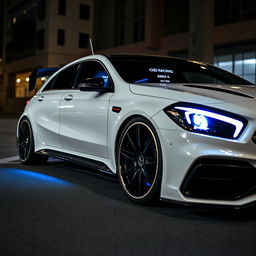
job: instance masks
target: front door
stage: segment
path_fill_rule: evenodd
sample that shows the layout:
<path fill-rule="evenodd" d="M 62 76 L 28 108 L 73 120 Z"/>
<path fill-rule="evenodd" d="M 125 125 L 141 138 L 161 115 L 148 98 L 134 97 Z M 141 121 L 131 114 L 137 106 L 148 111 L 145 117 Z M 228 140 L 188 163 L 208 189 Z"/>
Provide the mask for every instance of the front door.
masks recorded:
<path fill-rule="evenodd" d="M 102 93 L 94 91 L 81 91 L 77 88 L 81 81 L 84 81 L 89 78 L 104 78 L 104 87 L 112 87 L 113 84 L 107 72 L 100 62 L 96 61 L 86 61 L 80 65 L 73 90 L 67 90 L 62 98 L 60 108 L 60 135 L 64 150 L 65 149 L 72 152 L 69 153 L 79 153 L 107 158 L 108 158 L 107 142 L 108 116 L 110 98 L 112 97 L 113 93 L 111 92 Z"/>

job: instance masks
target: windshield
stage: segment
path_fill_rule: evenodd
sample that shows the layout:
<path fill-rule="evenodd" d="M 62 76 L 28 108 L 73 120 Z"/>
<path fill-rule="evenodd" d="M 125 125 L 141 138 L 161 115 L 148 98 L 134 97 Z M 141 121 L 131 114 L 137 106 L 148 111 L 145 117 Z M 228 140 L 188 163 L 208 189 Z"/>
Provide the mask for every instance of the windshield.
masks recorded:
<path fill-rule="evenodd" d="M 115 55 L 108 57 L 120 75 L 126 82 L 138 84 L 159 83 L 165 84 L 168 83 L 195 83 L 200 84 L 204 83 L 215 84 L 226 84 L 249 85 L 253 85 L 252 83 L 221 69 L 212 66 L 197 62 L 190 61 L 183 59 L 163 57 L 147 56 L 128 56 Z"/>

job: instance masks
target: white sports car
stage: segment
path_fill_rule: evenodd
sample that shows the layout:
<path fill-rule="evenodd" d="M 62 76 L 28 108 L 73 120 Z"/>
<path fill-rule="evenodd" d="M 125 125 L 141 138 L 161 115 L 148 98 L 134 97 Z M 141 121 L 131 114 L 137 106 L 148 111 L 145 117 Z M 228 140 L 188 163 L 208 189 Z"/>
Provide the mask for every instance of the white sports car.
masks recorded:
<path fill-rule="evenodd" d="M 23 164 L 40 164 L 47 161 L 48 156 L 69 160 L 89 166 L 105 172 L 117 174 L 123 191 L 128 198 L 137 203 L 146 204 L 158 199 L 167 200 L 188 204 L 190 203 L 240 208 L 256 202 L 256 89 L 255 85 L 221 69 L 199 62 L 167 57 L 132 55 L 92 55 L 75 61 L 57 70 L 49 69 L 53 73 L 27 105 L 18 123 L 17 134 L 17 142 L 20 159 Z M 30 78 L 30 90 L 35 84 L 36 78 L 46 74 L 45 70 L 37 70 Z"/>

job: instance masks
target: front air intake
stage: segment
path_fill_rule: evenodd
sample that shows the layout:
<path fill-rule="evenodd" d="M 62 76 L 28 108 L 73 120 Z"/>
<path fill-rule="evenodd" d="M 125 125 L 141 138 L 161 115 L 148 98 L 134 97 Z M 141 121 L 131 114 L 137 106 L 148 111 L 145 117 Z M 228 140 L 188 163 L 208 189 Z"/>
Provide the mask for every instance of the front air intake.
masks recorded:
<path fill-rule="evenodd" d="M 251 195 L 256 194 L 256 169 L 250 164 L 246 162 L 242 161 L 231 160 L 211 159 L 200 159 L 191 167 L 189 172 L 182 184 L 181 189 L 182 194 L 187 197 L 194 198 L 202 199 L 221 200 L 237 200 L 245 197 Z"/>

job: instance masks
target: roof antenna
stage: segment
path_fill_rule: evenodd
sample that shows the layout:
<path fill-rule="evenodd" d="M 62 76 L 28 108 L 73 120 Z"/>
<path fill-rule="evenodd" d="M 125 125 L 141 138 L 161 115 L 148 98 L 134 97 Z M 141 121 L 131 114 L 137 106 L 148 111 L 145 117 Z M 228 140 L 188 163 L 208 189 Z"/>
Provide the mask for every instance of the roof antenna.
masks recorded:
<path fill-rule="evenodd" d="M 89 42 L 90 48 L 92 55 L 94 55 L 94 51 L 93 47 L 92 40 L 93 39 L 89 38 Z"/>

